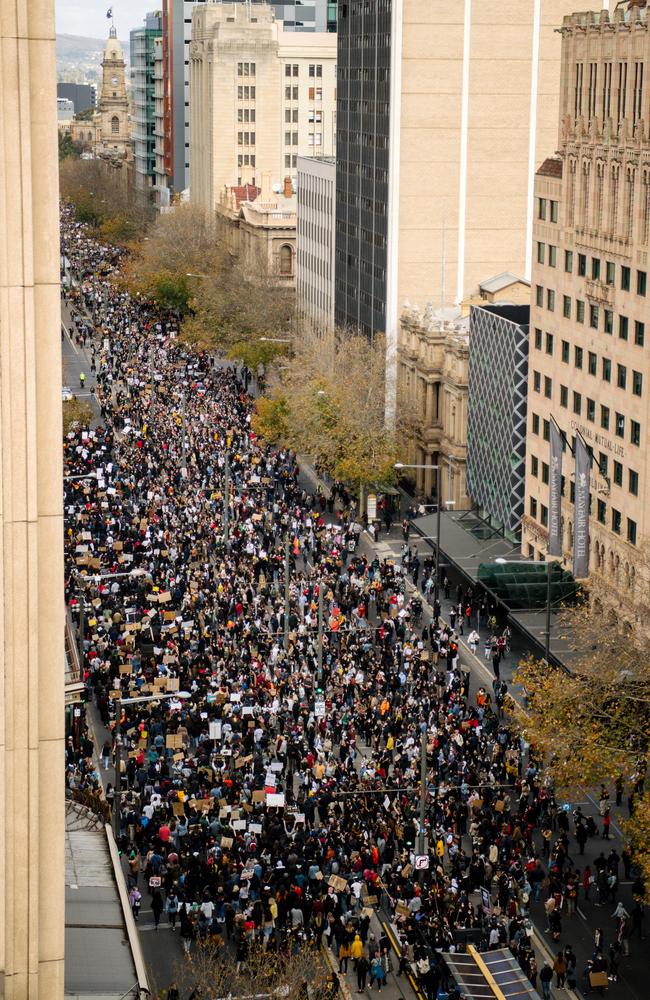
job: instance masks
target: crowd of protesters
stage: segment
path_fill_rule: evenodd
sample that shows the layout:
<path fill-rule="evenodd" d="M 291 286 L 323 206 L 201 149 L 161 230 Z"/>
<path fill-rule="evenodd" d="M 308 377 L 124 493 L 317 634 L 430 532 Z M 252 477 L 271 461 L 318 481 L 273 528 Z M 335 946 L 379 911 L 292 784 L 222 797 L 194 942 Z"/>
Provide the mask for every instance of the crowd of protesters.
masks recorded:
<path fill-rule="evenodd" d="M 378 905 L 387 909 L 400 937 L 396 972 L 414 974 L 427 998 L 435 998 L 446 973 L 439 955 L 472 942 L 482 948 L 509 947 L 534 985 L 540 982 L 531 939 L 530 902 L 543 897 L 556 941 L 579 893 L 596 888 L 608 905 L 616 904 L 617 859 L 609 853 L 602 872 L 580 872 L 568 857 L 569 816 L 539 779 L 536 763 L 502 717 L 505 684 L 472 694 L 460 663 L 455 623 L 423 623 L 406 596 L 400 565 L 374 557 L 358 543 L 363 526 L 352 501 L 329 505 L 323 492 L 313 495 L 303 486 L 295 454 L 260 442 L 251 429 L 252 406 L 243 377 L 179 343 L 177 319 L 110 283 L 120 254 L 95 242 L 64 208 L 61 220 L 65 252 L 82 284 L 68 291 L 73 331 L 89 352 L 102 417 L 95 427 L 73 427 L 64 443 L 65 471 L 68 478 L 65 490 L 67 598 L 75 620 L 84 601 L 84 678 L 102 721 L 114 731 L 119 703 L 122 765 L 118 836 L 128 860 L 130 899 L 136 917 L 146 892 L 156 921 L 168 920 L 189 952 L 198 939 L 229 943 L 237 964 L 254 948 L 292 950 L 304 940 L 329 943 L 343 972 L 355 968 L 358 989 L 381 989 L 392 962 L 390 942 L 372 919 Z M 69 742 L 68 785 L 92 790 L 100 782 L 91 739 Z M 426 753 L 425 850 L 420 848 L 419 784 L 423 743 Z M 633 931 L 633 919 L 622 914 L 619 939 L 595 949 L 601 956 Z M 163 692 L 173 697 L 131 705 L 115 700 Z M 106 768 L 114 758 L 115 746 L 94 747 Z M 564 952 L 558 975 L 574 975 L 576 963 Z M 463 620 L 467 595 L 459 595 L 459 625 Z"/>

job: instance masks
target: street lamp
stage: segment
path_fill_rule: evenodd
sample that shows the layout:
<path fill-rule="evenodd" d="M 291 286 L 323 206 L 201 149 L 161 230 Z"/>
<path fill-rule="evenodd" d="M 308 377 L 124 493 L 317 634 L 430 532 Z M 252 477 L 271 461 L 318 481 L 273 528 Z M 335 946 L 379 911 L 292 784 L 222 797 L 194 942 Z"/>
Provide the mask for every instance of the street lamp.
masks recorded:
<path fill-rule="evenodd" d="M 121 798 L 121 710 L 123 705 L 136 704 L 147 702 L 177 699 L 184 700 L 192 696 L 186 690 L 176 692 L 169 692 L 146 696 L 139 696 L 131 698 L 124 698 L 118 697 L 114 699 L 116 716 L 115 733 L 115 791 L 113 803 L 113 828 L 116 842 L 119 836 L 120 828 Z"/>
<path fill-rule="evenodd" d="M 545 631 L 544 633 L 545 641 L 545 660 L 547 667 L 550 666 L 550 646 L 551 624 L 551 577 L 553 560 L 546 560 L 547 569 L 546 578 Z M 495 563 L 502 565 L 512 563 L 516 565 L 538 565 L 540 561 L 534 560 L 508 560 L 503 557 L 495 557 Z"/>
<path fill-rule="evenodd" d="M 436 525 L 435 573 L 434 594 L 434 606 L 438 602 L 439 590 L 439 570 L 440 532 L 440 514 L 441 510 L 440 489 L 440 465 L 436 464 L 407 464 L 399 462 L 394 464 L 394 468 L 399 471 L 406 469 L 422 469 L 436 471 L 436 492 L 437 502 Z"/>

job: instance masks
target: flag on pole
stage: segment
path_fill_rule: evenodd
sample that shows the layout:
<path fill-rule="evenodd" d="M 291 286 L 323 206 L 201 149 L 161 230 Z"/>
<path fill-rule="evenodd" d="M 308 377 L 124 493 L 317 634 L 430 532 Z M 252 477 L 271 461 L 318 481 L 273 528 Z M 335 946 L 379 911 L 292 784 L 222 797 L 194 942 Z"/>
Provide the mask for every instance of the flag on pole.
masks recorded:
<path fill-rule="evenodd" d="M 575 498 L 573 574 L 576 579 L 582 579 L 588 577 L 589 567 L 589 512 L 591 456 L 583 439 L 578 432 L 575 443 Z"/>
<path fill-rule="evenodd" d="M 548 551 L 549 555 L 562 556 L 561 500 L 562 480 L 562 438 L 560 429 L 552 418 L 550 424 L 550 463 L 549 486 L 549 540 Z"/>
<path fill-rule="evenodd" d="M 107 19 L 112 19 L 113 17 L 113 9 L 111 8 L 107 11 L 106 15 Z"/>

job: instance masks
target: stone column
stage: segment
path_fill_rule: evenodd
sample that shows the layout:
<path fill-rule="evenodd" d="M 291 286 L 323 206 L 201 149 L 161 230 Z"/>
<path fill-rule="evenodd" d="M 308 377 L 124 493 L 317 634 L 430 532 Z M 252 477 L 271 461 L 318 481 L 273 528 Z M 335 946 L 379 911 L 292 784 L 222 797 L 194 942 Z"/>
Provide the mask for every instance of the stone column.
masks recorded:
<path fill-rule="evenodd" d="M 0 590 L 2 659 L 0 669 L 0 993 L 8 1000 L 58 1000 L 63 997 L 64 917 L 64 664 L 61 381 L 57 148 L 54 3 L 50 0 L 2 0 L 0 7 L 0 417 L 1 563 Z"/>

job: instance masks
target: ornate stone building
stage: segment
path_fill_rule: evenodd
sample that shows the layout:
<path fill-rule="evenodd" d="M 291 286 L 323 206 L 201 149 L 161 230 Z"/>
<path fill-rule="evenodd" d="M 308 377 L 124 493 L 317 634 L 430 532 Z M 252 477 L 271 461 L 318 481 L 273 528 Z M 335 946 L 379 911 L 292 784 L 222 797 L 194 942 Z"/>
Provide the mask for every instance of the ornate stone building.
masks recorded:
<path fill-rule="evenodd" d="M 589 576 L 592 587 L 599 584 L 621 607 L 637 605 L 644 600 L 639 583 L 650 533 L 650 483 L 647 466 L 649 425 L 650 371 L 646 341 L 650 342 L 648 265 L 650 261 L 650 119 L 647 92 L 650 75 L 650 16 L 645 0 L 619 4 L 612 13 L 579 13 L 565 17 L 562 29 L 562 84 L 557 156 L 546 160 L 537 172 L 535 190 L 534 260 L 529 362 L 528 452 L 523 547 L 525 555 L 543 558 L 548 546 L 549 494 L 549 422 L 554 417 L 570 445 L 579 431 L 592 453 L 590 516 Z M 570 567 L 573 548 L 574 505 L 573 462 L 566 448 L 562 504 L 563 562 Z"/>
<path fill-rule="evenodd" d="M 467 493 L 466 469 L 467 455 L 467 413 L 470 313 L 471 305 L 519 304 L 530 300 L 530 284 L 508 271 L 484 281 L 460 306 L 436 310 L 429 304 L 423 312 L 416 306 L 406 306 L 402 314 L 398 347 L 398 424 L 408 462 L 415 464 L 444 464 L 442 500 L 453 500 L 456 510 L 472 505 Z M 414 485 L 418 494 L 429 496 L 435 488 L 435 473 L 417 469 Z"/>
<path fill-rule="evenodd" d="M 95 127 L 94 154 L 113 159 L 132 159 L 132 143 L 129 133 L 128 99 L 126 89 L 125 61 L 120 41 L 117 39 L 116 28 L 112 26 L 106 43 L 102 65 L 102 80 L 100 97 L 93 123 Z M 90 131 L 86 122 L 86 134 Z"/>

